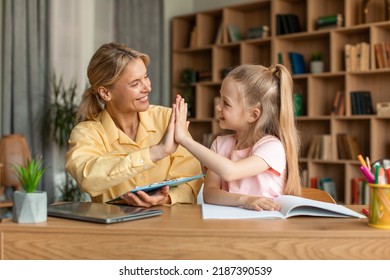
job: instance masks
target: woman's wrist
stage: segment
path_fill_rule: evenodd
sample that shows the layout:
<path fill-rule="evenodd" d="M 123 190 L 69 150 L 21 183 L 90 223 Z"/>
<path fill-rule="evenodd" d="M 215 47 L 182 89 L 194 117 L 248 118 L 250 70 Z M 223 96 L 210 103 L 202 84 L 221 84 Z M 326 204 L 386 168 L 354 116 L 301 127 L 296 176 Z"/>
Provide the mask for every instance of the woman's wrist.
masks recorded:
<path fill-rule="evenodd" d="M 156 162 L 168 156 L 168 154 L 164 152 L 163 146 L 161 144 L 157 144 L 152 146 L 149 148 L 150 153 L 150 157 L 153 162 Z"/>

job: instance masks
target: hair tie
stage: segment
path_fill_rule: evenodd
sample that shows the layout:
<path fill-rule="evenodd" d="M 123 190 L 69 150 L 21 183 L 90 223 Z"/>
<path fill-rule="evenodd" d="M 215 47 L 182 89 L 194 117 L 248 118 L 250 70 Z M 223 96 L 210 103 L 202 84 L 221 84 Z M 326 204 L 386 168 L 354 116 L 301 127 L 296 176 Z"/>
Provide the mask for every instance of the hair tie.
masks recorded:
<path fill-rule="evenodd" d="M 280 68 L 276 67 L 276 65 L 272 65 L 268 68 L 271 73 L 279 78 L 278 72 L 279 74 L 279 69 Z"/>

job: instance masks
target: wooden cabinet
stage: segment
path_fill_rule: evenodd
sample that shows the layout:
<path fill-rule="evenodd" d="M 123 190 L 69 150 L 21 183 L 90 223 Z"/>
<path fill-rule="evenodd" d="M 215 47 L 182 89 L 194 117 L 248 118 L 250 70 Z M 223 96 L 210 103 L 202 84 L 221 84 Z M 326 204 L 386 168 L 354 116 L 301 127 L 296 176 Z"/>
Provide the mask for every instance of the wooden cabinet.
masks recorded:
<path fill-rule="evenodd" d="M 367 156 L 373 161 L 383 158 L 390 158 L 390 117 L 373 114 L 352 115 L 351 91 L 370 91 L 374 109 L 378 102 L 390 102 L 390 67 L 378 68 L 374 45 L 383 42 L 390 42 L 390 21 L 385 21 L 384 1 L 374 0 L 369 1 L 367 21 L 361 23 L 361 0 L 261 0 L 251 3 L 232 6 L 175 17 L 172 22 L 172 95 L 182 91 L 185 86 L 189 86 L 193 109 L 190 119 L 191 123 L 191 133 L 196 140 L 207 145 L 207 136 L 210 132 L 213 137 L 223 132 L 219 128 L 214 115 L 214 98 L 219 96 L 219 90 L 223 76 L 223 72 L 236 65 L 247 63 L 270 65 L 279 62 L 280 53 L 298 52 L 304 56 L 305 73 L 294 75 L 294 91 L 302 93 L 303 115 L 296 118 L 301 137 L 301 150 L 300 163 L 305 182 L 309 185 L 311 178 L 331 177 L 336 183 L 338 200 L 342 203 L 352 204 L 351 179 L 360 176 L 359 163 L 355 157 L 348 159 L 341 159 L 337 139 L 339 134 L 347 134 L 355 138 L 363 156 Z M 362 71 L 346 71 L 345 54 L 345 44 L 355 45 L 361 42 L 369 43 L 369 69 Z M 329 134 L 332 143 L 327 159 L 315 158 L 308 158 L 307 153 L 315 135 Z M 283 14 L 295 14 L 299 20 L 301 32 L 280 35 L 277 17 Z M 339 13 L 343 19 L 342 26 L 320 29 L 316 25 L 316 20 L 320 17 Z M 322 53 L 324 64 L 324 73 L 309 74 L 309 62 L 314 51 Z M 262 38 L 246 39 L 247 29 L 265 25 L 269 27 L 269 36 Z M 344 96 L 345 108 L 343 115 L 330 115 L 337 92 Z M 190 85 L 182 85 L 182 74 L 188 68 L 199 75 Z M 240 31 L 241 39 L 233 42 L 229 35 L 229 28 L 232 24 Z"/>

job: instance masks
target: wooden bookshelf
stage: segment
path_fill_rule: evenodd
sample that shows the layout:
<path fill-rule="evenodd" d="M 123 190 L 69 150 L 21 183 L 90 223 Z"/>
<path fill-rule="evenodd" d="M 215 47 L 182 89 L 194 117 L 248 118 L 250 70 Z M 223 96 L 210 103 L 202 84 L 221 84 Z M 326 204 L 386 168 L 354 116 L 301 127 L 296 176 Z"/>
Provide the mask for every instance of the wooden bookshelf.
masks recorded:
<path fill-rule="evenodd" d="M 190 68 L 200 72 L 211 72 L 209 80 L 197 81 L 191 84 L 194 103 L 194 114 L 191 118 L 191 133 L 196 140 L 202 143 L 205 134 L 212 133 L 213 137 L 224 132 L 220 130 L 214 115 L 214 100 L 219 94 L 223 69 L 245 63 L 262 64 L 267 66 L 278 62 L 278 53 L 298 52 L 304 56 L 306 73 L 293 76 L 295 91 L 303 95 L 303 115 L 296 118 L 301 137 L 301 151 L 300 164 L 309 186 L 312 177 L 331 177 L 336 183 L 339 203 L 351 204 L 351 178 L 361 177 L 356 158 L 348 159 L 339 159 L 338 148 L 336 139 L 338 134 L 346 133 L 356 138 L 363 156 L 369 156 L 372 162 L 382 158 L 390 158 L 390 117 L 374 115 L 352 115 L 350 91 L 370 91 L 374 110 L 378 102 L 390 102 L 390 67 L 377 68 L 374 44 L 390 41 L 390 21 L 385 21 L 384 8 L 384 1 L 374 0 L 369 2 L 367 22 L 359 22 L 361 0 L 259 0 L 259 1 L 189 14 L 172 18 L 172 95 L 182 91 L 181 74 L 184 69 Z M 370 44 L 369 70 L 359 71 L 346 71 L 344 48 L 346 44 L 357 44 L 364 41 Z M 325 159 L 305 158 L 313 137 L 318 134 L 331 135 L 332 142 L 331 155 Z M 276 17 L 280 14 L 293 14 L 298 16 L 301 32 L 277 35 L 278 25 Z M 343 17 L 343 26 L 316 30 L 316 21 L 317 17 L 340 13 Z M 318 74 L 309 74 L 309 62 L 313 52 L 322 52 L 325 72 Z M 248 28 L 267 25 L 271 31 L 266 38 L 245 39 L 245 34 Z M 331 115 L 333 102 L 338 91 L 342 92 L 345 102 L 345 113 L 341 115 Z M 227 26 L 232 24 L 237 25 L 242 35 L 242 40 L 230 42 Z M 222 36 L 217 40 L 220 27 Z"/>

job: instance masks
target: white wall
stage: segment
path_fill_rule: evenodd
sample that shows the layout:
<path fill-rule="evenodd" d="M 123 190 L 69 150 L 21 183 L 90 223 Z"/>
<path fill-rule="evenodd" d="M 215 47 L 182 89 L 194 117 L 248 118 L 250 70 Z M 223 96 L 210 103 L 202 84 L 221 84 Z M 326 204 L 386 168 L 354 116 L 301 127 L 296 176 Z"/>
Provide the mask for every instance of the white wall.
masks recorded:
<path fill-rule="evenodd" d="M 194 11 L 193 4 L 194 0 L 164 0 L 164 43 L 163 41 L 164 47 L 163 73 L 163 83 L 164 97 L 167 101 L 162 105 L 169 106 L 172 100 L 171 81 L 170 74 L 171 70 L 170 66 L 172 57 L 171 56 L 171 22 L 172 18 L 178 15 L 186 14 L 190 13 Z"/>
<path fill-rule="evenodd" d="M 77 81 L 79 96 L 80 99 L 87 82 L 87 68 L 91 57 L 100 45 L 113 40 L 113 1 L 101 0 L 51 0 L 51 28 L 50 55 L 52 62 L 52 70 L 56 73 L 57 77 L 63 77 L 65 87 L 69 86 L 72 81 Z M 55 147 L 53 154 L 53 165 L 52 169 L 56 181 L 61 179 L 64 174 L 64 154 Z"/>
<path fill-rule="evenodd" d="M 75 80 L 82 89 L 83 89 L 87 81 L 86 73 L 88 64 L 91 57 L 97 48 L 104 42 L 108 42 L 112 41 L 113 35 L 113 2 L 104 0 L 52 0 L 51 11 L 51 40 L 50 44 L 52 64 L 52 68 L 58 76 L 62 76 L 66 85 Z"/>

